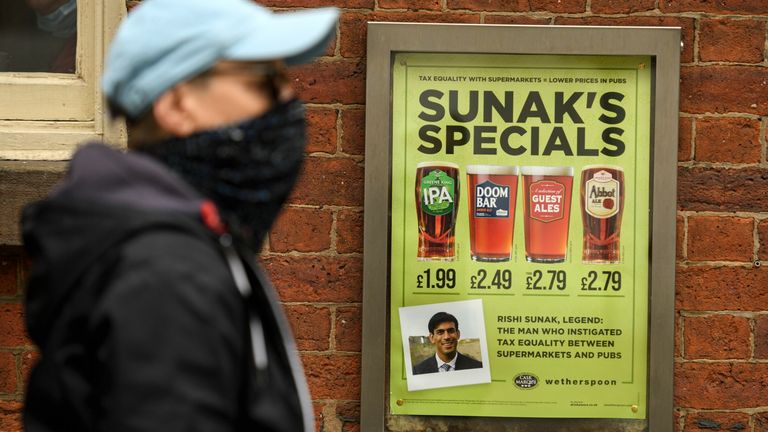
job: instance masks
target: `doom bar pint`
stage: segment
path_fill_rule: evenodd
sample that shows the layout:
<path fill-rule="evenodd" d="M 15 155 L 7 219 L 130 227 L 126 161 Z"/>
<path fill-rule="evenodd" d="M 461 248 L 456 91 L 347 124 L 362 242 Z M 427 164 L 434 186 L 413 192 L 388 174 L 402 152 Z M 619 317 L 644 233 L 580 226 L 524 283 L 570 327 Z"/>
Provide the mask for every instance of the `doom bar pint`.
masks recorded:
<path fill-rule="evenodd" d="M 531 166 L 520 168 L 523 179 L 524 198 L 526 259 L 530 262 L 553 263 L 565 261 L 567 249 L 573 176 L 573 167 L 543 167 Z"/>
<path fill-rule="evenodd" d="M 580 192 L 583 227 L 583 247 L 582 262 L 587 263 L 615 263 L 620 262 L 620 231 L 624 201 L 624 192 L 625 186 L 623 168 L 616 166 L 604 166 L 593 165 L 583 167 L 582 171 Z"/>
<path fill-rule="evenodd" d="M 422 260 L 438 260 L 449 261 L 455 259 L 455 227 L 460 193 L 459 172 L 458 165 L 447 162 L 424 162 L 417 165 L 415 188 L 417 217 L 419 229 L 417 259 Z"/>
<path fill-rule="evenodd" d="M 466 167 L 468 183 L 470 242 L 471 256 L 473 260 L 489 262 L 506 261 L 510 259 L 513 239 L 518 173 L 518 168 L 514 166 L 476 165 L 470 165 Z"/>

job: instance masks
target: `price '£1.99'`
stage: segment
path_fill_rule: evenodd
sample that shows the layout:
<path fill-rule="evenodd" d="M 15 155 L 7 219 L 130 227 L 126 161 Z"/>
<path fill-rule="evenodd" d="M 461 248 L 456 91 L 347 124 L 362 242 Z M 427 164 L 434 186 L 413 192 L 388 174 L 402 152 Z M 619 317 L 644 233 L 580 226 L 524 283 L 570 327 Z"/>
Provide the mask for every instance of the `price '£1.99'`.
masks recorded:
<path fill-rule="evenodd" d="M 447 269 L 439 268 L 435 270 L 427 269 L 417 275 L 416 282 L 416 288 L 454 289 L 456 285 L 456 270 L 451 268 Z"/>

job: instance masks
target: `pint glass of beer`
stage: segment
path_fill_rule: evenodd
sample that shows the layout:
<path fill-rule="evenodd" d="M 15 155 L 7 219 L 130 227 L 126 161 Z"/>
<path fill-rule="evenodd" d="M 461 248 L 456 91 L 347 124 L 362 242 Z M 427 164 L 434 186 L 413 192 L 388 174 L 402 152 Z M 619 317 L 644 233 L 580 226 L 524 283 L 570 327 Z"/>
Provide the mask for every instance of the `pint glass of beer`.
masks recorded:
<path fill-rule="evenodd" d="M 470 165 L 466 167 L 468 182 L 470 242 L 471 256 L 474 261 L 491 262 L 509 261 L 511 255 L 514 227 L 518 172 L 518 167 L 512 166 L 482 165 Z"/>
<path fill-rule="evenodd" d="M 460 193 L 459 172 L 458 165 L 448 162 L 422 162 L 417 165 L 415 190 L 418 227 L 419 228 L 417 260 L 426 260 L 450 261 L 455 259 L 455 227 Z"/>
<path fill-rule="evenodd" d="M 568 239 L 573 171 L 573 167 L 552 167 L 530 166 L 520 168 L 523 179 L 524 196 L 526 260 L 530 262 L 549 263 L 565 262 Z"/>
<path fill-rule="evenodd" d="M 582 262 L 587 263 L 620 263 L 620 230 L 623 212 L 624 196 L 624 173 L 622 167 L 606 165 L 590 165 L 582 168 L 580 193 L 583 228 L 583 247 Z"/>

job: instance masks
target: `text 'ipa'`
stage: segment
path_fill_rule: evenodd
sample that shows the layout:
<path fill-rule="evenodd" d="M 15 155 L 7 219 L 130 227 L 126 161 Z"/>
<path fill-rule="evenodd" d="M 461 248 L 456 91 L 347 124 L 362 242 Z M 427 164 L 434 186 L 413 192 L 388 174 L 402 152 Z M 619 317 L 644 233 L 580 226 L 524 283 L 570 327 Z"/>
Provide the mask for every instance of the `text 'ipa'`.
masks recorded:
<path fill-rule="evenodd" d="M 422 162 L 417 165 L 415 186 L 416 206 L 418 225 L 418 243 L 417 260 L 438 260 L 449 261 L 455 259 L 455 229 L 460 193 L 459 170 L 458 165 L 448 162 Z"/>
<path fill-rule="evenodd" d="M 583 247 L 582 262 L 587 263 L 620 263 L 620 231 L 623 211 L 625 186 L 623 168 L 616 166 L 603 166 L 591 165 L 582 168 L 580 193 L 583 227 Z"/>
<path fill-rule="evenodd" d="M 508 261 L 511 256 L 514 228 L 518 175 L 518 167 L 512 166 L 482 165 L 470 165 L 466 167 L 468 183 L 470 242 L 471 256 L 473 260 L 487 262 Z"/>

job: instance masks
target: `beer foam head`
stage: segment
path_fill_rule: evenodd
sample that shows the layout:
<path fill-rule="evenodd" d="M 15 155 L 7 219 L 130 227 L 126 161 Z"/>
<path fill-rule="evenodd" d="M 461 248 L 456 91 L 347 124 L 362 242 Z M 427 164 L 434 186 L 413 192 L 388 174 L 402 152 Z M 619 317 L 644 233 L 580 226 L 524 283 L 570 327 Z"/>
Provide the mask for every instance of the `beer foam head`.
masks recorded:
<path fill-rule="evenodd" d="M 573 167 L 567 166 L 523 166 L 520 170 L 522 175 L 552 176 L 573 176 L 574 171 Z"/>
<path fill-rule="evenodd" d="M 422 162 L 418 164 L 417 163 L 417 168 L 430 167 L 447 167 L 452 168 L 459 169 L 458 165 L 454 163 L 442 161 L 429 161 L 425 162 Z"/>
<path fill-rule="evenodd" d="M 474 174 L 497 175 L 518 175 L 519 170 L 517 166 L 488 165 L 467 165 L 466 170 L 467 174 Z"/>
<path fill-rule="evenodd" d="M 606 169 L 615 170 L 617 171 L 624 172 L 624 171 L 623 167 L 612 165 L 608 165 L 600 164 L 598 165 L 589 165 L 582 167 L 582 171 L 593 169 Z"/>

